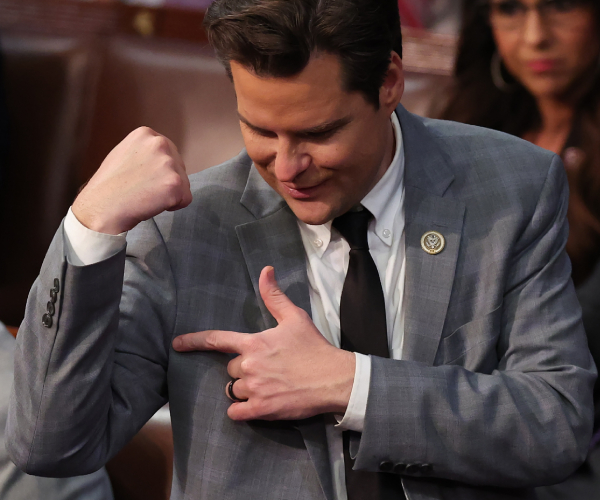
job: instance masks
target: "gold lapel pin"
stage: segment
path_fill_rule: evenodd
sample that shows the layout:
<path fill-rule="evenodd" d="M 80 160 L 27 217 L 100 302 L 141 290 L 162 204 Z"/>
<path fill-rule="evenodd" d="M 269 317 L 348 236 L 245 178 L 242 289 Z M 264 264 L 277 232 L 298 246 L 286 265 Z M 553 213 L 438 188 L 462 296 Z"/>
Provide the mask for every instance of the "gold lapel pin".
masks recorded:
<path fill-rule="evenodd" d="M 421 241 L 421 245 L 423 250 L 427 253 L 431 255 L 436 255 L 440 253 L 444 250 L 445 246 L 445 239 L 443 235 L 438 232 L 434 231 L 429 231 L 422 236 Z"/>

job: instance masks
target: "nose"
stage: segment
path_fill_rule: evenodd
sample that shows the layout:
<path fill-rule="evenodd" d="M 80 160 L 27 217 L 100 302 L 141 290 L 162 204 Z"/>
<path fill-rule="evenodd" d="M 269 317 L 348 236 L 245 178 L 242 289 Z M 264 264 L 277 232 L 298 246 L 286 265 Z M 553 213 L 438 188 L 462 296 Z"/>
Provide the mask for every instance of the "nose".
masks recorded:
<path fill-rule="evenodd" d="M 550 28 L 543 14 L 537 9 L 533 8 L 527 12 L 523 28 L 523 41 L 527 44 L 538 48 L 548 43 L 550 36 Z"/>
<path fill-rule="evenodd" d="M 274 172 L 277 179 L 281 182 L 292 182 L 303 172 L 310 166 L 311 158 L 306 152 L 302 151 L 303 147 L 299 143 L 285 139 L 280 139 L 274 165 Z"/>

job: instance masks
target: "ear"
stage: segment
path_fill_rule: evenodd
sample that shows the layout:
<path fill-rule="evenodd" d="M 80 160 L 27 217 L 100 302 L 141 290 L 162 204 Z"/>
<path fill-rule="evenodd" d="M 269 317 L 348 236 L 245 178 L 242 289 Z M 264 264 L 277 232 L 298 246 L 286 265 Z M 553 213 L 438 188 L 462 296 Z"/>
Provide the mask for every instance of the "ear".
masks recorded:
<path fill-rule="evenodd" d="M 392 50 L 390 64 L 386 76 L 380 91 L 380 107 L 391 113 L 399 104 L 404 92 L 405 82 L 402 59 L 400 57 L 395 51 Z"/>

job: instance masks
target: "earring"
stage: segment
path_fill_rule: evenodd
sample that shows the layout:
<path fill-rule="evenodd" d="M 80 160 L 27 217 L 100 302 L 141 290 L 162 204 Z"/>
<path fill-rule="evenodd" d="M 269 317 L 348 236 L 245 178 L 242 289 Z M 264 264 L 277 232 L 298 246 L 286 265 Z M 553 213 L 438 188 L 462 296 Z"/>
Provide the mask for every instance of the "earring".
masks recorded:
<path fill-rule="evenodd" d="M 498 51 L 495 51 L 491 59 L 491 74 L 492 80 L 494 84 L 499 90 L 503 92 L 507 92 L 512 91 L 515 87 L 515 83 L 511 84 L 507 82 L 502 73 L 502 61 Z"/>

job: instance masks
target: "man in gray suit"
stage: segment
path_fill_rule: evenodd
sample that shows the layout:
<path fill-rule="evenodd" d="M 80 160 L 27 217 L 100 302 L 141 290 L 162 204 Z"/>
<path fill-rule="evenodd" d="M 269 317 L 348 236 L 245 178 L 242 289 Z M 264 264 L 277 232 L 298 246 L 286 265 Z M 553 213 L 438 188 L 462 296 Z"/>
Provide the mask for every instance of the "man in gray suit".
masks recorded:
<path fill-rule="evenodd" d="M 170 404 L 175 444 L 174 499 L 478 499 L 534 498 L 532 487 L 563 480 L 583 461 L 592 430 L 592 388 L 596 373 L 585 339 L 565 251 L 567 192 L 562 164 L 557 156 L 505 135 L 472 127 L 417 118 L 399 105 L 403 89 L 400 30 L 395 0 L 216 0 L 206 15 L 207 34 L 234 81 L 246 151 L 224 164 L 188 178 L 174 144 L 148 128 L 135 131 L 111 152 L 74 204 L 55 237 L 29 299 L 16 356 L 15 387 L 8 422 L 8 450 L 17 465 L 30 473 L 61 476 L 94 471 L 115 454 L 167 400 Z M 347 219 L 361 220 L 358 241 L 345 224 Z M 374 268 L 378 290 L 354 285 L 372 281 Z"/>

